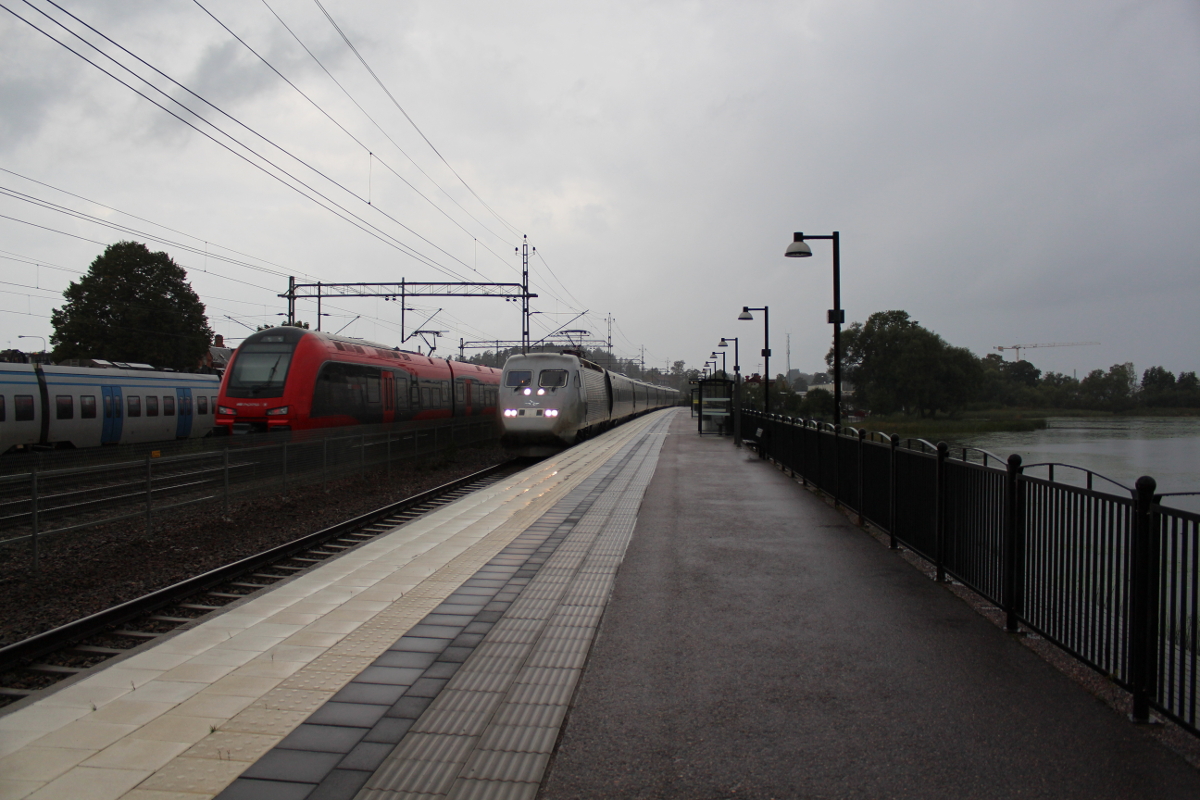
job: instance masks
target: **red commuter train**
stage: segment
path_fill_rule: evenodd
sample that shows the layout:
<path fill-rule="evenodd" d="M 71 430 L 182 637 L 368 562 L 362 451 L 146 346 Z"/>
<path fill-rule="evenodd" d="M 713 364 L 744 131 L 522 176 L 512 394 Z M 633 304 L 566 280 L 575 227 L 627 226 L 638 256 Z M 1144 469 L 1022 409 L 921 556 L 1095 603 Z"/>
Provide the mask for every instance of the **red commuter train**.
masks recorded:
<path fill-rule="evenodd" d="M 247 338 L 234 354 L 221 384 L 215 419 L 216 433 L 237 433 L 320 428 L 442 418 L 495 415 L 501 370 L 493 368 L 428 357 L 364 341 L 286 326 L 259 331 Z"/>

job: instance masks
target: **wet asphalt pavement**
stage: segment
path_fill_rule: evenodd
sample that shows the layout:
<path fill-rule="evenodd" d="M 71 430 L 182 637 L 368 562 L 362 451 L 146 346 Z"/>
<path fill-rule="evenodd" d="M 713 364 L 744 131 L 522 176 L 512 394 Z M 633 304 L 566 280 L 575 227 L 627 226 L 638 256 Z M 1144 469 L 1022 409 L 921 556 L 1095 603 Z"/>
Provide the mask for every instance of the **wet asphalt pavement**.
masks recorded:
<path fill-rule="evenodd" d="M 696 436 L 694 420 L 680 413 L 666 441 L 593 650 L 541 793 L 542 798 L 1071 798 L 1200 798 L 1200 773 L 1004 633 L 773 467 L 732 446 L 728 438 Z"/>

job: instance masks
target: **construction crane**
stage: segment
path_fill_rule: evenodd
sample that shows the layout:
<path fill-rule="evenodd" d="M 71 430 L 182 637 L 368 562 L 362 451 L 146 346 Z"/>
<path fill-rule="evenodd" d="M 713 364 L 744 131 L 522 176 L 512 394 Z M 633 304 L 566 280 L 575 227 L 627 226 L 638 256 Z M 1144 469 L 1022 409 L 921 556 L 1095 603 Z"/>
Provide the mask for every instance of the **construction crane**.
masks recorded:
<path fill-rule="evenodd" d="M 997 346 L 994 348 L 1002 353 L 1006 350 L 1012 350 L 1016 351 L 1016 361 L 1021 361 L 1021 350 L 1029 348 L 1054 347 L 1099 345 L 1099 342 L 1070 342 L 1068 343 L 1044 343 L 1022 344 L 1007 346 Z"/>

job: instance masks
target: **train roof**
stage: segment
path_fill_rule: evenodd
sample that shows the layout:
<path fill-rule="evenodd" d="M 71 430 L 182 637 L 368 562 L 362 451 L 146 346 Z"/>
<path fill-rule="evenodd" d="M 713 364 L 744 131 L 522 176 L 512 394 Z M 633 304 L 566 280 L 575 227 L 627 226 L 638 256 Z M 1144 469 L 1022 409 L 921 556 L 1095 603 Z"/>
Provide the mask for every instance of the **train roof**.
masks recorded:
<path fill-rule="evenodd" d="M 508 370 L 513 361 L 517 361 L 516 368 L 521 366 L 521 360 L 530 359 L 553 362 L 557 360 L 566 359 L 593 370 L 604 372 L 615 378 L 620 378 L 629 382 L 661 390 L 676 392 L 674 388 L 638 379 L 628 377 L 622 373 L 617 373 L 610 370 L 606 370 L 597 364 L 582 358 L 573 353 L 527 353 L 529 354 L 512 355 L 506 361 L 504 369 Z"/>
<path fill-rule="evenodd" d="M 278 336 L 282 336 L 282 341 L 290 343 L 298 342 L 306 336 L 323 340 L 337 350 L 354 354 L 379 357 L 395 361 L 406 361 L 421 364 L 432 364 L 437 360 L 458 365 L 457 369 L 468 371 L 489 372 L 494 368 L 443 358 L 437 358 L 406 350 L 373 341 L 290 326 L 279 326 L 256 332 L 242 341 L 242 345 L 266 341 Z"/>

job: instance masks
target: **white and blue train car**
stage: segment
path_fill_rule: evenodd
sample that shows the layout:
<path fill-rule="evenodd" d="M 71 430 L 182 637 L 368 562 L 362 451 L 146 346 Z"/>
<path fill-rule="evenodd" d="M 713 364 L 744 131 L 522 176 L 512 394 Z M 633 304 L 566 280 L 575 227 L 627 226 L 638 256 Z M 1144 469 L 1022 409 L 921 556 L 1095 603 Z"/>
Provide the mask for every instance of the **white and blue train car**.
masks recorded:
<path fill-rule="evenodd" d="M 0 363 L 0 453 L 37 447 L 58 448 L 78 448 L 114 444 L 137 443 L 201 437 L 212 432 L 220 380 L 219 376 L 132 369 L 107 369 Z"/>

